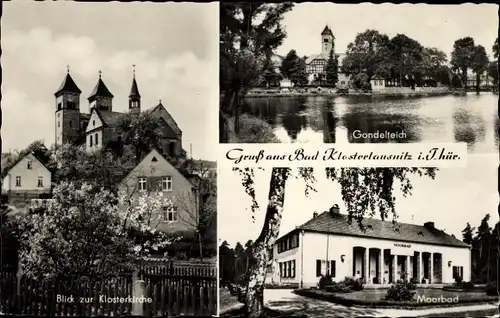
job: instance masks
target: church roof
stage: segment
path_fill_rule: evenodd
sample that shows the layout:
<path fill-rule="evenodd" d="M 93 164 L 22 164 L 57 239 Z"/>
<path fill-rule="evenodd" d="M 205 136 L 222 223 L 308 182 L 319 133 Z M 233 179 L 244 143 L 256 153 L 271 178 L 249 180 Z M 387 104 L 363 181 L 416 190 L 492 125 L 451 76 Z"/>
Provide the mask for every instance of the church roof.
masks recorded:
<path fill-rule="evenodd" d="M 390 221 L 384 221 L 372 218 L 363 218 L 362 224 L 367 228 L 364 232 L 359 226 L 355 219 L 349 224 L 348 216 L 343 214 L 333 214 L 329 212 L 324 212 L 298 227 L 296 230 L 301 230 L 320 233 L 364 237 L 417 243 L 447 246 L 462 247 L 469 247 L 468 245 L 443 231 L 438 229 L 419 225 L 403 223 L 396 223 L 394 224 Z"/>
<path fill-rule="evenodd" d="M 146 112 L 154 113 L 158 111 L 160 115 L 164 120 L 169 125 L 169 121 L 175 126 L 170 128 L 177 134 L 182 133 L 177 123 L 166 109 L 162 102 L 160 101 L 158 105 L 150 109 L 146 110 Z"/>
<path fill-rule="evenodd" d="M 135 76 L 134 76 L 130 92 L 129 97 L 141 97 L 140 92 L 139 94 L 138 86 L 136 81 Z"/>
<path fill-rule="evenodd" d="M 56 96 L 60 94 L 60 93 L 64 91 L 77 93 L 79 94 L 82 92 L 81 91 L 76 84 L 72 78 L 69 73 L 67 73 L 63 81 L 55 93 Z"/>
<path fill-rule="evenodd" d="M 99 116 L 103 122 L 104 125 L 108 127 L 112 127 L 116 125 L 117 121 L 120 116 L 124 115 L 124 113 L 95 109 Z"/>
<path fill-rule="evenodd" d="M 329 35 L 333 36 L 333 32 L 331 30 L 328 26 L 325 26 L 324 30 L 322 31 L 321 35 Z"/>
<path fill-rule="evenodd" d="M 114 97 L 113 95 L 106 86 L 102 80 L 100 76 L 98 82 L 92 92 L 88 98 L 89 99 L 91 99 L 97 96 L 104 97 Z"/>

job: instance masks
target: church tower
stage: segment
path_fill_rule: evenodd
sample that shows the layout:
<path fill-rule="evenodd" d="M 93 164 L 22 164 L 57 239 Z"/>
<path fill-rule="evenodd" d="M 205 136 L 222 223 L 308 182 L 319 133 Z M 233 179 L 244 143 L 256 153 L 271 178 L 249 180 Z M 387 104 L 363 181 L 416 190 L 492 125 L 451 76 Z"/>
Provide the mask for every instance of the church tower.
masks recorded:
<path fill-rule="evenodd" d="M 56 108 L 55 115 L 55 144 L 60 145 L 64 143 L 70 143 L 74 142 L 79 138 L 80 128 L 80 97 L 81 91 L 72 78 L 69 72 L 69 65 L 68 67 L 67 73 L 63 81 L 55 93 Z"/>
<path fill-rule="evenodd" d="M 321 34 L 322 48 L 322 54 L 329 55 L 333 49 L 333 53 L 335 53 L 334 48 L 334 42 L 335 38 L 333 34 L 333 33 L 328 26 L 325 26 L 325 27 Z"/>
<path fill-rule="evenodd" d="M 139 92 L 138 87 L 135 76 L 135 64 L 134 66 L 133 75 L 133 79 L 131 88 L 129 96 L 129 112 L 133 114 L 139 114 L 141 111 L 141 96 Z"/>
<path fill-rule="evenodd" d="M 90 108 L 90 112 L 92 112 L 92 109 L 95 108 L 102 111 L 112 111 L 112 103 L 113 95 L 106 86 L 102 80 L 101 76 L 103 72 L 99 71 L 99 77 L 98 82 L 94 88 L 91 94 L 88 98 Z"/>

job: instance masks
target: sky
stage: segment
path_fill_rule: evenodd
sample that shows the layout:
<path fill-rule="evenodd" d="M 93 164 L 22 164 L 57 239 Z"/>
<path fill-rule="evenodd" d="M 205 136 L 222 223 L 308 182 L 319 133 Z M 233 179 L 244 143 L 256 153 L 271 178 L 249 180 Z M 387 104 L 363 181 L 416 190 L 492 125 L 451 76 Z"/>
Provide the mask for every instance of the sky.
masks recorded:
<path fill-rule="evenodd" d="M 352 42 L 357 34 L 369 29 L 374 29 L 391 37 L 402 33 L 420 42 L 425 47 L 435 47 L 443 51 L 450 57 L 453 46 L 455 40 L 468 36 L 472 37 L 476 43 L 484 46 L 487 53 L 491 55 L 493 44 L 498 35 L 498 5 L 490 4 L 435 5 L 419 4 L 350 4 L 312 3 L 299 3 L 289 12 L 285 14 L 282 24 L 287 32 L 287 37 L 277 53 L 284 56 L 292 49 L 296 50 L 299 56 L 321 53 L 321 33 L 327 24 L 335 36 L 335 49 L 337 53 L 345 53 L 348 43 Z"/>
<path fill-rule="evenodd" d="M 461 239 L 461 232 L 469 221 L 472 227 L 477 227 L 484 216 L 489 213 L 491 217 L 489 224 L 493 227 L 498 221 L 498 194 L 497 189 L 498 153 L 489 155 L 468 155 L 467 168 L 441 168 L 436 173 L 436 178 L 412 176 L 413 191 L 411 196 L 403 197 L 399 189 L 399 184 L 395 186 L 396 211 L 399 216 L 398 222 L 423 225 L 427 221 L 434 222 L 436 227 Z M 241 184 L 241 180 L 238 174 L 229 168 L 224 169 L 223 162 L 219 173 L 218 194 L 219 199 L 218 210 L 218 226 L 219 244 L 226 240 L 233 248 L 238 241 L 243 245 L 249 240 L 255 240 L 260 233 L 263 224 L 269 188 L 270 170 L 255 170 L 255 185 L 257 201 L 262 209 L 255 212 L 255 222 L 252 221 L 252 213 L 249 208 L 251 201 Z M 327 179 L 320 172 L 316 173 L 317 182 L 315 186 L 318 192 L 311 193 L 307 198 L 304 194 L 304 181 L 292 178 L 286 182 L 285 202 L 279 236 L 282 236 L 312 218 L 314 212 L 321 213 L 328 210 L 333 204 L 339 204 L 340 212 L 345 214 L 346 208 L 341 198 L 339 185 Z M 374 217 L 380 219 L 379 215 Z"/>
<path fill-rule="evenodd" d="M 191 144 L 193 158 L 216 160 L 213 148 L 217 143 L 218 73 L 218 5 L 214 3 L 207 4 L 183 3 L 121 3 L 117 2 L 99 3 L 79 3 L 66 1 L 48 2 L 4 2 L 1 25 L 2 49 L 2 151 L 23 149 L 33 141 L 42 139 L 48 147 L 54 143 L 55 102 L 54 93 L 63 80 L 69 64 L 71 76 L 82 91 L 80 99 L 82 113 L 89 113 L 87 98 L 98 81 L 98 71 L 102 69 L 102 79 L 115 97 L 113 103 L 113 111 L 125 112 L 128 108 L 128 96 L 132 81 L 132 65 L 136 64 L 136 77 L 142 98 L 142 108 L 146 109 L 157 105 L 160 99 L 183 131 L 183 147 L 189 153 Z"/>

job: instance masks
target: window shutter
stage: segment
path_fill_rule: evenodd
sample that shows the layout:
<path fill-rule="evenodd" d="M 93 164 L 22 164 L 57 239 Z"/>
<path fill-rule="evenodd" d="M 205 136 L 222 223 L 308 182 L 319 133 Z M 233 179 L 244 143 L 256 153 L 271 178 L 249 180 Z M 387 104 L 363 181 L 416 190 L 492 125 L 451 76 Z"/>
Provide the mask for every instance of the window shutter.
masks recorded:
<path fill-rule="evenodd" d="M 320 277 L 321 275 L 321 260 L 316 260 L 316 277 Z"/>
<path fill-rule="evenodd" d="M 336 266 L 336 262 L 337 261 L 333 260 L 332 259 L 330 269 L 330 273 L 331 277 L 335 277 L 336 275 L 336 269 L 335 264 Z"/>

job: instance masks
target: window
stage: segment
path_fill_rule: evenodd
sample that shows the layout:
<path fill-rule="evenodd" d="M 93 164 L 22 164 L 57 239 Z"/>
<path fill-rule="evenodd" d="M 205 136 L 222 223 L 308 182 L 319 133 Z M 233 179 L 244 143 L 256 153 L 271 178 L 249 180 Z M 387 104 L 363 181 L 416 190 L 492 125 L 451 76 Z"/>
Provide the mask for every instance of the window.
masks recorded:
<path fill-rule="evenodd" d="M 31 170 L 32 168 L 32 161 L 30 160 L 28 160 L 27 165 L 27 169 Z"/>
<path fill-rule="evenodd" d="M 57 117 L 60 118 L 60 113 L 59 114 L 58 112 Z"/>
<path fill-rule="evenodd" d="M 70 125 L 68 126 L 73 127 L 73 123 L 70 119 L 69 124 Z"/>
<path fill-rule="evenodd" d="M 280 271 L 280 277 L 285 278 L 295 278 L 296 272 L 296 261 L 294 260 L 289 260 L 291 261 L 281 262 L 279 263 Z"/>
<path fill-rule="evenodd" d="M 70 109 L 75 109 L 76 107 L 75 102 L 71 101 L 68 101 L 67 104 L 67 108 Z"/>
<path fill-rule="evenodd" d="M 98 135 L 96 132 L 95 137 L 95 145 L 98 145 Z"/>
<path fill-rule="evenodd" d="M 93 120 L 93 124 L 91 125 L 95 126 L 95 120 Z"/>
<path fill-rule="evenodd" d="M 21 176 L 16 176 L 16 187 L 21 187 Z"/>
<path fill-rule="evenodd" d="M 145 191 L 147 187 L 146 188 L 147 182 L 146 178 L 142 177 L 140 179 L 139 177 L 138 183 L 138 187 L 140 191 Z"/>
<path fill-rule="evenodd" d="M 291 249 L 296 248 L 299 246 L 299 238 L 298 234 L 294 234 L 283 238 L 277 243 L 278 245 L 278 253 L 281 253 Z"/>
<path fill-rule="evenodd" d="M 89 135 L 89 146 L 92 147 L 93 145 L 93 140 L 92 135 Z"/>
<path fill-rule="evenodd" d="M 58 106 L 58 110 L 61 110 L 62 108 L 62 103 L 58 103 L 58 104 L 57 108 Z"/>
<path fill-rule="evenodd" d="M 325 42 L 323 43 L 328 43 L 329 42 L 327 38 L 326 37 L 323 41 Z"/>
<path fill-rule="evenodd" d="M 39 187 L 43 187 L 43 176 L 39 176 L 38 178 L 38 182 L 37 186 Z"/>
<path fill-rule="evenodd" d="M 162 178 L 162 191 L 168 191 L 168 192 L 172 191 L 172 178 L 171 176 L 167 176 Z"/>
<path fill-rule="evenodd" d="M 316 260 L 316 277 L 324 276 L 328 274 L 330 274 L 331 277 L 335 277 L 336 273 L 336 261 L 333 260 L 328 262 L 325 260 Z"/>
<path fill-rule="evenodd" d="M 280 277 L 283 277 L 283 263 L 281 262 L 280 261 L 279 266 Z"/>
<path fill-rule="evenodd" d="M 461 266 L 454 266 L 452 267 L 453 273 L 453 278 L 456 279 L 457 279 L 458 276 L 461 279 L 463 279 L 463 267 Z"/>
<path fill-rule="evenodd" d="M 58 121 L 58 127 L 60 127 L 60 121 Z"/>
<path fill-rule="evenodd" d="M 178 220 L 178 214 L 177 207 L 165 207 L 164 210 L 164 220 L 170 222 L 174 222 Z"/>

